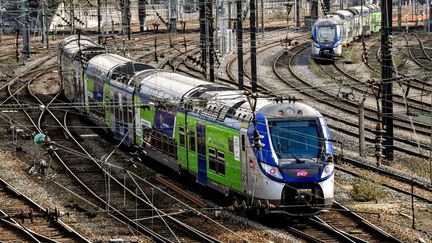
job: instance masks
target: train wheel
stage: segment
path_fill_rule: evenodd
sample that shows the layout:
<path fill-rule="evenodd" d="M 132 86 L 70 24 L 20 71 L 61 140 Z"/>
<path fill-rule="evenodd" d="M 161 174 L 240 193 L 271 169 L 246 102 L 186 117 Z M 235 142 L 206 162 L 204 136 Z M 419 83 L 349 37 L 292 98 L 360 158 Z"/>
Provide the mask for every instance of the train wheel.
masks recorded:
<path fill-rule="evenodd" d="M 235 200 L 233 204 L 233 208 L 236 213 L 238 213 L 239 209 L 239 204 L 237 200 Z"/>
<path fill-rule="evenodd" d="M 263 207 L 264 214 L 269 214 L 270 210 L 270 204 L 268 200 L 265 200 L 265 202 L 263 206 Z"/>
<path fill-rule="evenodd" d="M 254 207 L 255 207 L 256 214 L 257 216 L 261 215 L 262 207 L 262 205 L 261 200 L 256 200 L 255 203 Z"/>
<path fill-rule="evenodd" d="M 247 209 L 247 205 L 245 201 L 243 199 L 240 206 L 240 208 L 241 214 L 244 215 L 245 214 Z"/>

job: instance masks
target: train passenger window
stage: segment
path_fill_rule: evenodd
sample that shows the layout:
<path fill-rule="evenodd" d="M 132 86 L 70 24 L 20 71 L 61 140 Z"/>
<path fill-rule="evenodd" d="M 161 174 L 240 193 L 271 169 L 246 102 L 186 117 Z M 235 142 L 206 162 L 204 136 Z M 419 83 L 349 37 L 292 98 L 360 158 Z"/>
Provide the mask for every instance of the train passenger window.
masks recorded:
<path fill-rule="evenodd" d="M 133 121 L 133 111 L 131 107 L 132 106 L 128 106 L 128 121 L 131 122 Z"/>
<path fill-rule="evenodd" d="M 111 109 L 111 113 L 114 114 L 115 110 L 113 109 L 115 109 L 115 105 L 116 105 L 114 100 L 113 97 L 110 97 L 109 101 L 109 105 Z"/>
<path fill-rule="evenodd" d="M 216 155 L 216 150 L 212 148 L 209 148 L 209 169 L 215 172 L 219 171 L 218 170 L 218 163 Z"/>
<path fill-rule="evenodd" d="M 179 140 L 180 146 L 185 147 L 185 131 L 184 127 L 179 126 Z"/>
<path fill-rule="evenodd" d="M 242 149 L 242 151 L 245 151 L 245 137 L 243 134 L 241 137 L 242 145 L 241 143 Z"/>
<path fill-rule="evenodd" d="M 225 160 L 224 155 L 224 153 L 220 151 L 219 152 L 218 150 L 217 155 L 218 160 L 224 161 Z"/>
<path fill-rule="evenodd" d="M 189 140 L 189 151 L 194 152 L 196 151 L 196 143 L 195 132 L 192 130 L 188 132 Z"/>
<path fill-rule="evenodd" d="M 216 157 L 216 150 L 210 147 L 209 150 L 209 157 L 217 158 Z"/>
<path fill-rule="evenodd" d="M 223 152 L 219 151 L 216 150 L 210 147 L 209 150 L 209 169 L 219 174 L 225 175 L 225 157 Z"/>
<path fill-rule="evenodd" d="M 217 155 L 218 165 L 218 173 L 221 173 L 219 174 L 225 175 L 225 160 L 224 153 L 220 151 L 218 151 L 218 157 Z"/>
<path fill-rule="evenodd" d="M 228 148 L 229 152 L 233 154 L 234 152 L 234 145 L 233 138 L 229 138 L 228 141 Z"/>

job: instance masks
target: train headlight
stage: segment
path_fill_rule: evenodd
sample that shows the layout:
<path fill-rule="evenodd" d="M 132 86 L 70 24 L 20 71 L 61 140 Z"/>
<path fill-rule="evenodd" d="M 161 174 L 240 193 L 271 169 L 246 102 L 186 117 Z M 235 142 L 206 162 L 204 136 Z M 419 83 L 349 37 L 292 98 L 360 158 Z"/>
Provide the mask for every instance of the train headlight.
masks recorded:
<path fill-rule="evenodd" d="M 264 171 L 268 174 L 278 179 L 283 179 L 282 174 L 280 173 L 278 168 L 264 163 L 261 163 L 261 165 Z"/>
<path fill-rule="evenodd" d="M 332 163 L 328 163 L 330 164 L 326 164 L 323 169 L 323 171 L 321 177 L 321 178 L 325 178 L 329 176 L 333 173 L 334 169 L 334 164 Z"/>

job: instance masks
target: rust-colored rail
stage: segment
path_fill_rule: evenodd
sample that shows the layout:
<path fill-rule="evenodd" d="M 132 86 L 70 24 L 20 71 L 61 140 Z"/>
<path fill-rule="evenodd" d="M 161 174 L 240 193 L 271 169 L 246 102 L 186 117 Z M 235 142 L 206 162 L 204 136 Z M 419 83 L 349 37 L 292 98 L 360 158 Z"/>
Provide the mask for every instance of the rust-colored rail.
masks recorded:
<path fill-rule="evenodd" d="M 189 193 L 185 191 L 168 181 L 159 176 L 155 176 L 155 180 L 167 187 L 183 196 L 185 198 L 197 205 L 198 207 L 203 208 L 207 207 L 207 204 L 200 200 L 195 197 Z"/>

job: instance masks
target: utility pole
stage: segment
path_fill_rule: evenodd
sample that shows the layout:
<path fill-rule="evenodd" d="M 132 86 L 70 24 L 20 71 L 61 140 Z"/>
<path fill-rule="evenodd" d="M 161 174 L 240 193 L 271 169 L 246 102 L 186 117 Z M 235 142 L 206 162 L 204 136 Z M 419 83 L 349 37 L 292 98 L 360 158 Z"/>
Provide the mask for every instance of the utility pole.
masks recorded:
<path fill-rule="evenodd" d="M 401 11 L 402 11 L 401 9 L 402 5 L 401 7 L 402 3 L 402 0 L 398 0 L 398 14 L 397 18 L 398 22 L 398 26 L 400 29 L 401 25 L 401 21 L 402 21 L 401 19 L 402 15 Z"/>
<path fill-rule="evenodd" d="M 127 37 L 130 41 L 131 28 L 130 23 L 130 1 L 128 0 L 121 0 L 120 3 L 121 12 L 122 20 L 122 33 L 123 35 L 127 35 Z"/>
<path fill-rule="evenodd" d="M 323 4 L 327 12 L 330 12 L 331 10 L 331 1 L 329 0 L 323 0 Z"/>
<path fill-rule="evenodd" d="M 71 34 L 74 35 L 75 33 L 75 20 L 74 5 L 74 1 L 72 0 L 70 0 L 69 12 L 70 16 L 70 22 L 72 26 Z"/>
<path fill-rule="evenodd" d="M 431 21 L 432 17 L 432 0 L 428 0 L 428 9 L 429 7 L 428 21 L 427 30 L 430 32 L 432 32 L 432 25 Z"/>
<path fill-rule="evenodd" d="M 265 1 L 261 0 L 261 24 L 262 34 L 264 37 L 264 30 L 265 32 L 264 23 L 264 2 Z"/>
<path fill-rule="evenodd" d="M 256 5 L 255 0 L 250 0 L 250 30 L 251 48 L 250 46 L 251 52 L 250 50 L 251 56 L 251 82 L 252 90 L 250 90 L 254 93 L 257 92 L 257 76 L 256 55 L 257 55 L 256 48 Z"/>
<path fill-rule="evenodd" d="M 228 24 L 228 29 L 232 30 L 232 1 L 230 0 L 228 0 L 228 21 L 229 19 Z"/>
<path fill-rule="evenodd" d="M 3 12 L 7 11 L 5 10 L 7 9 L 3 8 L 3 2 L 4 1 L 0 0 L 0 44 L 3 43 L 3 17 L 2 19 Z"/>
<path fill-rule="evenodd" d="M 101 19 L 102 21 L 101 12 L 101 4 L 100 0 L 97 0 L 97 11 L 98 27 L 98 43 L 101 44 L 102 37 L 101 34 L 102 36 L 101 29 Z"/>
<path fill-rule="evenodd" d="M 47 15 L 46 6 L 45 0 L 42 0 L 42 25 L 44 34 L 43 34 L 46 47 L 47 50 L 49 50 L 49 29 L 50 27 L 48 23 L 49 23 L 48 18 L 45 16 Z"/>
<path fill-rule="evenodd" d="M 204 71 L 207 72 L 207 41 L 206 21 L 206 9 L 205 0 L 199 0 L 199 12 L 200 32 L 200 38 L 201 58 L 201 66 Z"/>
<path fill-rule="evenodd" d="M 140 27 L 140 32 L 144 32 L 145 28 L 146 9 L 146 7 L 145 0 L 138 0 L 138 11 Z"/>
<path fill-rule="evenodd" d="M 127 30 L 127 37 L 129 41 L 131 38 L 131 17 L 130 4 L 130 0 L 125 0 L 125 10 Z"/>
<path fill-rule="evenodd" d="M 209 53 L 210 75 L 210 82 L 214 82 L 215 81 L 214 68 L 214 55 L 216 54 L 214 51 L 214 30 L 213 26 L 214 22 L 213 11 L 213 6 L 211 1 L 209 1 L 208 9 L 209 15 L 208 20 L 209 18 L 209 27 L 208 25 L 209 31 L 209 35 L 210 49 Z"/>
<path fill-rule="evenodd" d="M 311 20 L 311 24 L 310 29 L 312 26 L 318 18 L 318 0 L 311 0 L 310 5 Z"/>
<path fill-rule="evenodd" d="M 299 28 L 300 26 L 300 9 L 299 4 L 300 0 L 295 0 L 295 22 L 296 28 Z"/>
<path fill-rule="evenodd" d="M 23 51 L 24 59 L 28 59 L 30 57 L 30 53 L 29 48 L 30 50 L 29 37 L 30 39 L 29 26 L 30 18 L 29 13 L 28 4 L 27 0 L 23 0 L 20 2 L 21 20 L 21 24 L 23 39 Z"/>
<path fill-rule="evenodd" d="M 383 124 L 385 132 L 384 153 L 385 158 L 389 162 L 393 160 L 393 114 L 392 91 L 392 41 L 390 37 L 392 33 L 392 0 L 381 0 L 381 9 L 382 19 L 381 23 L 382 27 L 381 32 L 381 62 L 382 96 Z"/>
<path fill-rule="evenodd" d="M 108 13 L 108 0 L 105 0 L 105 34 L 108 35 L 109 33 L 109 22 L 110 24 Z"/>
<path fill-rule="evenodd" d="M 242 0 L 236 0 L 237 21 L 237 31 L 236 29 L 237 36 L 238 62 L 238 74 L 239 90 L 243 90 L 244 89 L 243 80 L 243 36 L 242 15 Z"/>

